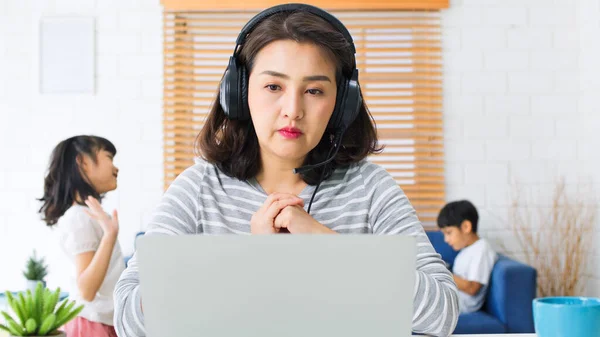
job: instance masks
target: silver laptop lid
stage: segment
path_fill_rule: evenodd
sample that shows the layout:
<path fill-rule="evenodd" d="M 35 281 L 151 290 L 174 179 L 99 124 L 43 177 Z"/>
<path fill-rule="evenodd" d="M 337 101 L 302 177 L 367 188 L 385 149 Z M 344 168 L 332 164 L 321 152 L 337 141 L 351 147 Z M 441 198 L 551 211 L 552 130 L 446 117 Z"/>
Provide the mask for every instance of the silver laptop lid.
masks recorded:
<path fill-rule="evenodd" d="M 243 336 L 278 337 L 337 336 L 352 337 L 379 336 L 410 336 L 412 322 L 416 248 L 414 238 L 406 236 L 349 235 L 229 235 L 217 236 L 191 235 L 183 236 L 147 235 L 139 238 L 137 251 L 146 330 L 148 337 L 181 336 L 239 337 Z"/>

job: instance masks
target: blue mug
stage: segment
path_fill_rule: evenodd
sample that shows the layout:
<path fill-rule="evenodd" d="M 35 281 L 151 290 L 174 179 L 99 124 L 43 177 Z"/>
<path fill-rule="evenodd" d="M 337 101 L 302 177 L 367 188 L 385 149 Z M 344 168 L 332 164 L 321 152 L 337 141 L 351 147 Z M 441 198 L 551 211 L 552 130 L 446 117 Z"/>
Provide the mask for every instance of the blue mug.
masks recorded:
<path fill-rule="evenodd" d="M 600 336 L 600 298 L 578 297 L 549 297 L 533 299 L 533 310 L 535 330 L 538 337 L 583 337 Z"/>

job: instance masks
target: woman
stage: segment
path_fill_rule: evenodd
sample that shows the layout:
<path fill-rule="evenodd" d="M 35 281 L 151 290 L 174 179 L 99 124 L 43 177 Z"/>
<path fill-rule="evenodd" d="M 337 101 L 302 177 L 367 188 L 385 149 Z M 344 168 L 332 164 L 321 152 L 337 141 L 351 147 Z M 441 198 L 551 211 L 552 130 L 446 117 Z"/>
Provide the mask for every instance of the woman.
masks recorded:
<path fill-rule="evenodd" d="M 457 289 L 451 275 L 432 247 L 408 199 L 391 176 L 382 168 L 366 160 L 367 155 L 378 151 L 376 132 L 371 116 L 361 98 L 352 40 L 343 25 L 330 15 L 312 6 L 284 5 L 269 9 L 251 20 L 240 34 L 234 55 L 223 78 L 218 96 L 198 139 L 199 162 L 179 175 L 166 192 L 151 221 L 147 235 L 218 234 L 271 234 L 279 232 L 325 234 L 349 233 L 413 235 L 417 240 L 417 262 L 413 325 L 414 332 L 448 336 L 454 329 L 458 315 Z M 145 336 L 144 323 L 135 255 L 117 285 L 115 323 L 119 336 Z"/>

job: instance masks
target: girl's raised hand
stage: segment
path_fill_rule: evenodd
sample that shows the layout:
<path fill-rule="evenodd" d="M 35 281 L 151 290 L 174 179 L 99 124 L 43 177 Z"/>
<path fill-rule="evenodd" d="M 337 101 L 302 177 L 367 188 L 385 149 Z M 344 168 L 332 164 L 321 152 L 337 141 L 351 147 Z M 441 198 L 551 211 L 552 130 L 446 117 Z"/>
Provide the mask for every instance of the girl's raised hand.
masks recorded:
<path fill-rule="evenodd" d="M 116 237 L 118 233 L 119 229 L 118 215 L 116 210 L 114 210 L 112 218 L 106 214 L 102 208 L 100 203 L 93 197 L 89 196 L 85 202 L 89 209 L 84 211 L 92 218 L 98 221 L 103 230 L 106 235 L 112 235 Z"/>

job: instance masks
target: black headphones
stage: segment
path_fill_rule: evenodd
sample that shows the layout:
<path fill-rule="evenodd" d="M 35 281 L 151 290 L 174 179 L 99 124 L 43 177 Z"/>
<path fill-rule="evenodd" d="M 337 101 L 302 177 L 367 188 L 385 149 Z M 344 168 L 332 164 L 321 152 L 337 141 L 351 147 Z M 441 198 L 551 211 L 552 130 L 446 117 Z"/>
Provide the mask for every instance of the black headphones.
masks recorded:
<path fill-rule="evenodd" d="M 354 55 L 356 51 L 351 35 L 343 24 L 335 17 L 322 9 L 306 4 L 283 4 L 266 9 L 255 16 L 244 26 L 237 38 L 233 56 L 230 57 L 228 66 L 220 83 L 220 104 L 228 120 L 238 120 L 243 121 L 251 119 L 248 104 L 248 73 L 245 65 L 238 60 L 238 47 L 243 44 L 248 34 L 261 22 L 266 18 L 274 14 L 285 12 L 305 11 L 318 16 L 328 22 L 341 33 L 350 44 L 353 55 L 353 62 L 351 74 L 343 74 L 338 87 L 334 111 L 329 121 L 328 128 L 333 129 L 337 132 L 344 132 L 357 116 L 362 105 L 362 99 L 358 79 L 358 72 Z"/>

